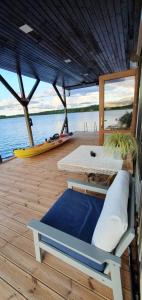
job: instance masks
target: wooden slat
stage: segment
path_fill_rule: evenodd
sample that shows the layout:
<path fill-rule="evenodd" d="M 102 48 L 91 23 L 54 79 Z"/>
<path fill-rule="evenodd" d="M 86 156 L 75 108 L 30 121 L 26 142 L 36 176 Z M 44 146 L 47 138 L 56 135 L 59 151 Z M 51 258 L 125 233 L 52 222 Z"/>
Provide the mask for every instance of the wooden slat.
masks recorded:
<path fill-rule="evenodd" d="M 62 273 L 57 271 L 51 266 L 47 264 L 42 264 L 39 269 L 39 263 L 36 262 L 34 257 L 13 246 L 9 244 L 7 244 L 2 250 L 2 256 L 5 257 L 16 265 L 18 266 L 27 273 L 32 276 L 36 279 L 41 281 L 44 284 L 61 295 L 62 295 L 66 300 L 69 294 L 73 297 L 77 297 L 77 298 L 82 296 L 82 299 L 85 299 L 85 295 L 87 295 L 88 299 L 93 299 L 94 296 L 91 290 L 90 291 L 84 287 L 80 285 L 69 277 L 67 277 L 63 274 Z M 100 291 L 102 287 L 102 285 L 98 284 L 95 290 L 96 294 L 95 294 L 97 300 L 101 299 L 97 293 L 99 294 Z M 105 291 L 107 296 L 112 298 L 112 292 L 108 289 L 106 287 Z M 46 277 L 45 274 L 49 274 Z"/>
<path fill-rule="evenodd" d="M 26 300 L 26 298 L 20 294 L 20 293 L 15 290 L 6 282 L 0 278 L 0 296 L 2 300 L 6 300 L 10 299 L 17 300 Z"/>
<path fill-rule="evenodd" d="M 15 265 L 6 259 L 1 256 L 0 257 L 0 277 L 10 285 L 17 291 L 18 291 L 29 300 L 34 299 L 40 300 L 47 299 L 56 300 L 54 299 L 62 300 L 63 298 L 58 294 L 57 294 L 46 286 L 47 285 L 43 285 L 40 281 L 36 280 L 33 276 L 31 276 L 23 271 Z"/>

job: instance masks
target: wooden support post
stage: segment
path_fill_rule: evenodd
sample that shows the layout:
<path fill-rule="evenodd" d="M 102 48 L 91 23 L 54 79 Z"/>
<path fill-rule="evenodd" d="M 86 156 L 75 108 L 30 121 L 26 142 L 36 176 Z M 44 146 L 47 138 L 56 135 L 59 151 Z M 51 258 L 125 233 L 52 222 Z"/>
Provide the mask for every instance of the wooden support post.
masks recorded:
<path fill-rule="evenodd" d="M 57 88 L 55 83 L 54 82 L 53 86 L 56 92 L 62 103 L 64 107 L 65 118 L 62 126 L 61 133 L 63 133 L 65 129 L 66 134 L 67 133 L 69 132 L 68 123 L 67 111 L 66 96 L 65 88 L 63 88 L 63 98 L 61 95 L 58 89 Z"/>
<path fill-rule="evenodd" d="M 17 72 L 19 84 L 20 89 L 21 97 L 24 113 L 26 125 L 29 139 L 29 142 L 31 147 L 34 146 L 33 135 L 32 136 L 32 131 L 30 123 L 29 115 L 28 110 L 28 105 L 29 101 L 30 100 L 26 99 L 24 87 L 20 68 L 18 65 L 17 70 Z"/>
<path fill-rule="evenodd" d="M 104 131 L 103 133 L 104 129 L 104 83 L 102 79 L 101 78 L 100 76 L 99 81 L 99 145 L 103 145 L 104 143 Z"/>
<path fill-rule="evenodd" d="M 35 145 L 34 144 L 32 132 L 30 124 L 30 122 L 28 110 L 28 106 L 23 106 L 24 114 L 27 128 L 28 134 L 30 145 L 31 147 Z"/>
<path fill-rule="evenodd" d="M 37 78 L 35 83 L 28 96 L 27 98 L 25 95 L 25 94 L 23 82 L 21 72 L 20 66 L 18 63 L 17 68 L 17 72 L 19 84 L 20 89 L 21 97 L 19 96 L 9 84 L 2 76 L 1 74 L 0 77 L 0 81 L 9 91 L 17 100 L 23 107 L 26 123 L 28 134 L 30 145 L 30 146 L 34 146 L 33 136 L 32 133 L 29 116 L 28 109 L 28 105 L 40 81 L 38 78 Z"/>
<path fill-rule="evenodd" d="M 67 110 L 66 97 L 66 93 L 65 88 L 63 88 L 63 92 L 64 102 L 65 106 L 64 107 L 65 117 L 64 128 L 66 133 L 70 132 L 69 131 L 68 126 L 68 121 Z"/>

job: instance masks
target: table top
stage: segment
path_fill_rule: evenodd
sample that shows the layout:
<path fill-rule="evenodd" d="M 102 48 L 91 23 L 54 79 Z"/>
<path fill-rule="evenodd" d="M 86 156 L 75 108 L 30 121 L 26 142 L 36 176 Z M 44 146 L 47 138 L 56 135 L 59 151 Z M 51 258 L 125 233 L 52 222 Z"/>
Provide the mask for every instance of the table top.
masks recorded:
<path fill-rule="evenodd" d="M 122 169 L 123 164 L 123 160 L 120 158 L 118 159 L 114 158 L 113 154 L 108 153 L 106 150 L 103 146 L 85 145 L 81 145 L 68 155 L 59 161 L 58 161 L 57 165 L 59 170 L 63 170 L 67 171 L 76 172 L 104 174 L 112 175 L 116 173 L 117 171 Z M 96 153 L 96 154 L 95 158 L 90 155 L 90 151 L 92 151 Z"/>

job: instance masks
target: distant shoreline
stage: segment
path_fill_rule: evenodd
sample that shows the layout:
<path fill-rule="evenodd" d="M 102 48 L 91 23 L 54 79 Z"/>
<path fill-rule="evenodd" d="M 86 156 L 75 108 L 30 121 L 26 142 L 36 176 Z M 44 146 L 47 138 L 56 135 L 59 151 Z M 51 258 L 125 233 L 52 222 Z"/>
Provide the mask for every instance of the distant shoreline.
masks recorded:
<path fill-rule="evenodd" d="M 91 105 L 91 106 L 75 108 L 70 108 L 68 109 L 68 113 L 73 113 L 84 112 L 88 112 L 99 111 L 99 105 Z M 30 116 L 47 115 L 59 114 L 63 114 L 64 112 L 63 108 L 62 110 L 55 110 L 47 111 L 36 113 L 30 113 Z M 106 107 L 105 110 L 118 110 L 131 109 L 132 107 L 132 105 L 125 105 L 127 106 L 115 107 Z M 13 115 L 9 116 L 5 115 L 0 115 L 0 119 L 15 118 L 19 117 L 23 117 L 24 115 L 22 114 L 18 114 L 20 115 Z"/>

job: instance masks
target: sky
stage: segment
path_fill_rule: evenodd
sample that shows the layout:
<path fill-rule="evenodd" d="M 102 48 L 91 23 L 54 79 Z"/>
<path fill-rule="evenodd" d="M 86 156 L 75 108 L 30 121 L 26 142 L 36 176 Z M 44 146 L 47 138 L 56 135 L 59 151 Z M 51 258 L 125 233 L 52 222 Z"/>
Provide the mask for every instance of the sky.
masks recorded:
<path fill-rule="evenodd" d="M 132 103 L 133 99 L 134 87 L 134 77 L 129 77 L 129 78 L 122 80 L 119 82 L 115 81 L 108 82 L 105 86 L 105 103 L 109 106 L 126 105 Z M 40 82 L 38 87 L 29 105 L 29 113 L 35 113 L 50 110 L 59 109 L 63 108 L 62 104 L 51 84 L 43 82 Z M 68 108 L 80 107 L 92 105 L 99 104 L 99 90 L 98 86 L 95 86 L 87 88 L 72 90 L 69 97 L 67 91 L 67 104 Z M 3 85 L 0 81 L 0 115 L 10 115 L 23 114 L 23 108 L 18 102 Z M 10 72 L 0 69 L 0 73 L 20 96 L 17 74 Z M 34 84 L 35 80 L 27 77 L 23 76 L 23 80 L 25 89 L 25 93 L 27 96 L 31 89 Z"/>

